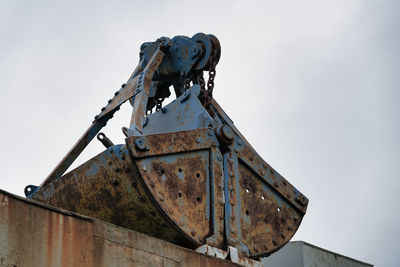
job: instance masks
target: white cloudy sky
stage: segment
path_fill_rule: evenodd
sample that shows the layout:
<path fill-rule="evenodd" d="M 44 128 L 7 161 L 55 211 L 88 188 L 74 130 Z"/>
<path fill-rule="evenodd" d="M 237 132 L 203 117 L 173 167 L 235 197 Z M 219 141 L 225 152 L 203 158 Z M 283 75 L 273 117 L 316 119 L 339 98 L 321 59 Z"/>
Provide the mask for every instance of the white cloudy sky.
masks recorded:
<path fill-rule="evenodd" d="M 301 240 L 380 266 L 400 266 L 399 223 L 400 216 L 399 137 L 400 32 L 399 1 L 379 0 L 231 1 L 25 1 L 0 0 L 0 111 L 2 115 L 0 137 L 0 188 L 22 196 L 26 184 L 40 184 L 52 169 L 89 125 L 93 117 L 131 73 L 137 63 L 140 44 L 145 41 L 152 41 L 161 36 L 192 35 L 198 32 L 213 33 L 221 40 L 222 57 L 217 69 L 215 96 L 248 140 L 265 159 L 310 199 L 308 212 L 294 239 Z M 104 131 L 116 144 L 124 141 L 120 128 L 129 124 L 130 110 L 127 104 Z M 80 164 L 104 149 L 95 140 L 80 159 Z"/>

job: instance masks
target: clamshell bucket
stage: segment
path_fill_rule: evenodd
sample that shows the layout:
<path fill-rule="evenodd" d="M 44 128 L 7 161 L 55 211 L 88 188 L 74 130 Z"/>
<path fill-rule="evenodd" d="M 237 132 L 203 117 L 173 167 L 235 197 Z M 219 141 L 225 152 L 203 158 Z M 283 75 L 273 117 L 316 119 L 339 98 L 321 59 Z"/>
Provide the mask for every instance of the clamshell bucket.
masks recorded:
<path fill-rule="evenodd" d="M 27 186 L 30 198 L 157 237 L 185 247 L 194 249 L 204 244 L 224 249 L 230 246 L 236 247 L 241 255 L 256 258 L 269 254 L 278 249 L 288 242 L 297 230 L 306 211 L 308 199 L 259 156 L 236 128 L 233 123 L 213 98 L 205 108 L 202 98 L 202 89 L 199 84 L 195 84 L 181 93 L 173 102 L 151 114 L 145 115 L 145 109 L 149 102 L 152 78 L 164 58 L 156 60 L 159 50 L 152 54 L 152 60 L 148 59 L 143 72 L 152 68 L 154 73 L 141 74 L 145 85 L 139 93 L 131 93 L 140 83 L 140 74 L 136 75 L 134 86 L 124 86 L 98 117 L 94 124 L 111 115 L 121 104 L 135 95 L 131 128 L 123 130 L 126 135 L 125 144 L 113 145 L 110 141 L 106 150 L 70 172 L 60 177 L 48 179 L 39 187 Z M 92 136 L 97 126 L 89 128 L 84 137 Z M 72 154 L 79 150 L 72 148 Z"/>

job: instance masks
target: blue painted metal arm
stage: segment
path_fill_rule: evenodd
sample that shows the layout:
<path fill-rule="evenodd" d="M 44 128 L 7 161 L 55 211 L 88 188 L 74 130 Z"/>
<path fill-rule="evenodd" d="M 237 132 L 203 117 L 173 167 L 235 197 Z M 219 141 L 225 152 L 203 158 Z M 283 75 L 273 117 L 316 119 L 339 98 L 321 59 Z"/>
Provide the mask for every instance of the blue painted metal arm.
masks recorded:
<path fill-rule="evenodd" d="M 72 164 L 80 154 L 86 147 L 96 135 L 106 124 L 107 120 L 96 120 L 86 131 L 76 143 L 55 168 L 49 175 L 42 183 L 39 187 L 43 187 L 62 176 L 65 172 Z"/>
<path fill-rule="evenodd" d="M 144 121 L 144 116 L 146 113 L 149 94 L 151 82 L 156 71 L 160 64 L 163 60 L 165 55 L 158 47 L 151 58 L 143 71 L 137 76 L 138 80 L 136 90 L 136 94 L 134 98 L 132 98 L 133 106 L 130 128 L 132 135 L 141 135 Z"/>
<path fill-rule="evenodd" d="M 107 122 L 120 107 L 123 103 L 132 98 L 143 90 L 147 91 L 155 71 L 164 57 L 164 53 L 162 53 L 160 49 L 157 49 L 153 57 L 150 59 L 145 68 L 141 73 L 143 72 L 142 79 L 140 75 L 135 76 L 140 69 L 141 61 L 131 76 L 126 85 L 123 85 L 120 90 L 116 92 L 114 98 L 109 101 L 107 106 L 103 108 L 100 114 L 94 118 L 95 120 L 82 136 L 49 175 L 42 183 L 39 188 L 43 187 L 62 176 L 86 147 L 93 139 L 101 129 L 105 126 Z M 147 101 L 146 97 L 143 101 Z"/>

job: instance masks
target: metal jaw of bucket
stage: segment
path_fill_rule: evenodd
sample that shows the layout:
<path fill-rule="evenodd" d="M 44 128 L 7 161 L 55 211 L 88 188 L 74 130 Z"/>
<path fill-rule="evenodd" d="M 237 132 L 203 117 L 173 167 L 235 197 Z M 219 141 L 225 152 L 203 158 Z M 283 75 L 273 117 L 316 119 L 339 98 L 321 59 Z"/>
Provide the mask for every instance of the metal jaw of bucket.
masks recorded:
<path fill-rule="evenodd" d="M 137 95 L 133 105 L 134 115 L 130 129 L 126 130 L 127 137 L 123 145 L 114 145 L 110 142 L 106 150 L 60 178 L 48 179 L 38 188 L 32 187 L 30 198 L 135 230 L 193 249 L 205 244 L 226 250 L 229 246 L 236 248 L 241 256 L 257 258 L 272 253 L 287 243 L 297 230 L 306 211 L 308 199 L 262 159 L 248 143 L 215 100 L 211 100 L 211 106 L 206 110 L 199 99 L 201 88 L 196 84 L 186 90 L 168 105 L 149 115 L 144 115 L 149 94 L 152 77 L 163 57 L 157 58 L 162 53 L 158 50 L 147 64 L 147 70 L 153 69 L 153 75 L 142 74 L 142 82 L 139 74 L 135 87 L 141 83 L 145 85 Z M 100 119 L 113 109 L 113 99 L 100 115 Z M 133 93 L 124 93 L 119 102 L 131 98 Z"/>

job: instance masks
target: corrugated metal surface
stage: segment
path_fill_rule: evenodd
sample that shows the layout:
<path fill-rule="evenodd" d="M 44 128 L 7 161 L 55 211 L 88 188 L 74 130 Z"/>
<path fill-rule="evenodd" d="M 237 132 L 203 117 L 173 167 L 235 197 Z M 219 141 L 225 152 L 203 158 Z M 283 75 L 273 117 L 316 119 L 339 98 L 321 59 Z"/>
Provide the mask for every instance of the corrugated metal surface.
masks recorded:
<path fill-rule="evenodd" d="M 233 263 L 199 254 L 195 252 L 149 236 L 87 217 L 51 207 L 41 203 L 24 199 L 0 190 L 0 266 L 14 267 L 33 266 L 147 266 L 239 266 Z"/>
<path fill-rule="evenodd" d="M 262 260 L 264 267 L 286 267 L 290 266 L 303 267 L 317 267 L 321 266 L 326 267 L 369 267 L 374 265 L 366 263 L 341 255 L 315 246 L 301 241 L 294 241 L 296 242 L 291 242 L 284 246 L 281 250 Z"/>

